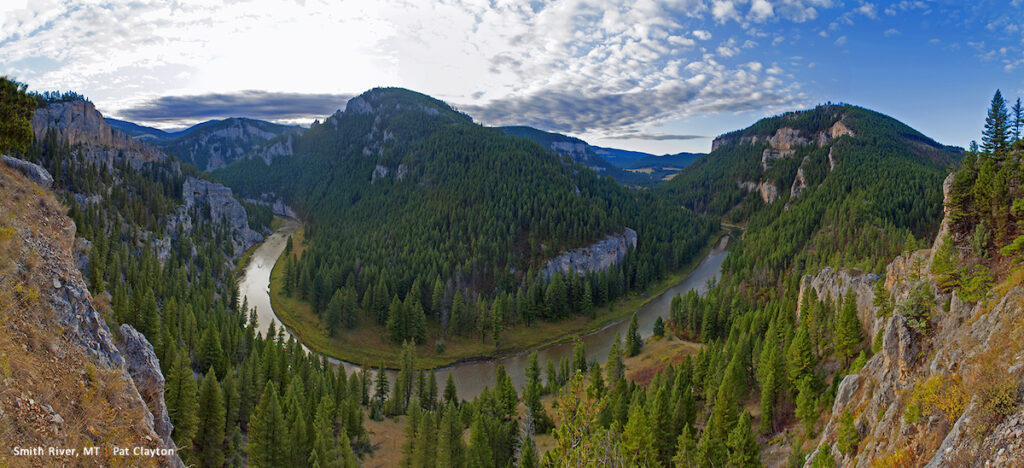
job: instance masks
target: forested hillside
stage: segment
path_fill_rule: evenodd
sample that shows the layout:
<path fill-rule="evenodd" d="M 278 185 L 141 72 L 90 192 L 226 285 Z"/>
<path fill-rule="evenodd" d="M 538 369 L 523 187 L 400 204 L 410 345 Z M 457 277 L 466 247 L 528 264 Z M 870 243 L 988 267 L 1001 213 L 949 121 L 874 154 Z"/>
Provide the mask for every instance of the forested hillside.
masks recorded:
<path fill-rule="evenodd" d="M 532 324 L 537 319 L 557 320 L 582 314 L 629 291 L 641 289 L 692 261 L 716 229 L 712 222 L 685 209 L 669 206 L 649 193 L 633 191 L 528 141 L 473 123 L 469 117 L 432 98 L 400 88 L 374 89 L 350 101 L 346 109 L 311 127 L 296 143 L 294 157 L 273 159 L 269 167 L 260 160 L 244 160 L 213 174 L 244 194 L 281 193 L 309 222 L 306 232 L 308 246 L 300 257 L 287 259 L 286 290 L 308 302 L 334 334 L 343 327 L 385 326 L 394 345 L 408 339 L 422 344 L 430 338 L 474 335 L 498 341 L 504 326 Z M 549 279 L 538 273 L 545 262 L 563 250 L 586 245 L 629 228 L 637 230 L 637 246 L 619 265 L 583 276 L 558 273 Z"/>
<path fill-rule="evenodd" d="M 254 320 L 237 300 L 233 261 L 243 253 L 235 249 L 227 220 L 212 217 L 209 205 L 199 202 L 186 210 L 181 191 L 187 175 L 197 172 L 152 149 L 140 150 L 137 145 L 109 147 L 100 137 L 111 134 L 109 128 L 75 133 L 78 142 L 71 144 L 56 135 L 72 127 L 29 127 L 28 118 L 9 110 L 26 89 L 2 78 L 4 128 L 29 129 L 1 142 L 0 148 L 38 164 L 53 175 L 53 192 L 75 224 L 68 229 L 79 236 L 73 249 L 101 318 L 95 324 L 67 309 L 65 322 L 48 322 L 48 328 L 70 334 L 88 324 L 106 330 L 126 324 L 144 334 L 159 361 L 152 381 L 136 383 L 150 406 L 157 429 L 171 431 L 183 462 L 200 466 L 244 465 L 257 466 L 357 466 L 357 458 L 371 450 L 362 423 L 363 405 L 368 402 L 369 374 L 347 378 L 343 372 L 277 336 L 257 336 Z M 82 377 L 81 393 L 74 397 L 80 413 L 102 419 L 78 423 L 99 443 L 126 446 L 139 442 L 128 432 L 96 432 L 85 427 L 110 428 L 109 420 L 124 410 L 95 397 L 102 388 L 95 383 L 97 372 L 125 372 L 96 361 L 77 371 Z M 8 443 L 12 434 L 40 431 L 33 423 L 18 419 L 0 433 Z M 39 108 L 29 105 L 26 116 L 42 116 L 49 107 L 82 102 L 39 98 Z M 22 232 L 30 228 L 14 218 L 0 220 L 0 233 Z M 18 322 L 4 320 L 5 335 L 24 336 L 15 327 Z M 23 389 L 39 378 L 29 371 L 15 386 Z M 89 121 L 93 116 L 75 115 L 73 122 Z M 5 306 L 4 315 L 25 313 Z M 126 463 L 125 459 L 113 458 L 103 464 Z M 48 398 L 64 397 L 36 395 L 42 406 Z M 114 141 L 131 141 L 114 131 Z M 57 288 L 54 301 L 63 304 Z M 131 421 L 141 425 L 142 415 Z M 32 139 L 32 132 L 46 137 Z"/>

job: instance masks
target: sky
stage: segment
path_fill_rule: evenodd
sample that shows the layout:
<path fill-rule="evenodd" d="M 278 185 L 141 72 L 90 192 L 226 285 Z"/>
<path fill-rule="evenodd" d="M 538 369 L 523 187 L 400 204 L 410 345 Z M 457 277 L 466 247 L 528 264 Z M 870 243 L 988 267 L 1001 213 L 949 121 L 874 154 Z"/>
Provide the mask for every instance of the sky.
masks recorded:
<path fill-rule="evenodd" d="M 580 137 L 593 144 L 656 153 L 707 152 L 714 136 L 752 124 L 759 118 L 826 102 L 852 103 L 892 115 L 941 143 L 964 146 L 979 138 L 991 96 L 997 88 L 1011 101 L 1024 94 L 1024 0 L 904 0 L 891 2 L 851 0 L 640 0 L 629 2 L 590 0 L 517 1 L 503 0 L 221 0 L 27 0 L 2 0 L 0 7 L 0 73 L 28 84 L 31 90 L 73 90 L 88 96 L 105 115 L 169 130 L 208 120 L 239 116 L 305 125 L 343 108 L 349 98 L 377 86 L 401 86 L 442 99 L 485 125 L 526 125 Z"/>

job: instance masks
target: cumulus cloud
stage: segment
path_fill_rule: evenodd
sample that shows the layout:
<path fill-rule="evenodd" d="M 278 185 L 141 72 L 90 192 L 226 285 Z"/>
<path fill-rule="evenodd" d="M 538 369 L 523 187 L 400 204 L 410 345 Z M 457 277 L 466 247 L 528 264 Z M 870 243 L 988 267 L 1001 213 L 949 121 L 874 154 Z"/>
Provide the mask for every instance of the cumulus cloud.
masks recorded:
<path fill-rule="evenodd" d="M 706 40 L 704 41 L 711 39 L 712 36 L 710 32 L 705 30 L 694 30 L 696 31 L 692 31 L 693 36 L 700 40 Z"/>
<path fill-rule="evenodd" d="M 343 108 L 352 95 L 342 94 L 313 94 L 255 91 L 242 91 L 231 93 L 215 93 L 181 96 L 168 96 L 146 101 L 132 107 L 117 111 L 117 116 L 131 121 L 154 124 L 177 124 L 232 117 L 245 117 L 273 121 L 283 121 L 310 120 L 323 117 Z"/>

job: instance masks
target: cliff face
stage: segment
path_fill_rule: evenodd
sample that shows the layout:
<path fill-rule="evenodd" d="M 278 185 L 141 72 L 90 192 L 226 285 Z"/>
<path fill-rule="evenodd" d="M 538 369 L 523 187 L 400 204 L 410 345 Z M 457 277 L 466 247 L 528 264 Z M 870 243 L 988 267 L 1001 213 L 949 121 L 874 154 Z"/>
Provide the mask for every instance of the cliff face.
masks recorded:
<path fill-rule="evenodd" d="M 938 239 L 933 247 L 902 255 L 888 264 L 885 285 L 896 308 L 891 317 L 876 317 L 877 309 L 869 304 L 867 285 L 857 286 L 857 277 L 825 270 L 801 285 L 835 293 L 843 291 L 842 284 L 852 284 L 858 293 L 858 311 L 867 334 L 882 329 L 882 346 L 857 373 L 843 378 L 815 452 L 808 457 L 807 467 L 817 452 L 829 446 L 841 466 L 869 467 L 877 460 L 904 460 L 907 466 L 947 467 L 1024 466 L 1024 410 L 1019 393 L 1024 383 L 1024 280 L 1014 273 L 990 290 L 988 297 L 974 303 L 962 301 L 957 292 L 941 293 L 930 271 L 935 251 L 941 243 Z M 849 410 L 860 442 L 855 453 L 840 455 L 837 448 L 840 419 Z M 922 312 L 929 315 L 925 328 L 914 323 Z M 939 239 L 948 230 L 949 218 L 943 221 Z M 951 178 L 943 185 L 948 204 Z"/>
<path fill-rule="evenodd" d="M 204 123 L 191 128 L 183 136 L 158 144 L 167 152 L 205 171 L 211 171 L 225 166 L 236 160 L 247 157 L 259 157 L 268 163 L 275 157 L 291 154 L 291 138 L 274 139 L 280 136 L 301 134 L 301 129 L 258 120 L 243 118 L 230 118 L 222 120 Z M 264 147 L 273 139 L 275 144 Z"/>
<path fill-rule="evenodd" d="M 138 167 L 143 164 L 158 161 L 166 161 L 167 157 L 158 149 L 148 144 L 137 141 L 124 132 L 112 128 L 90 101 L 71 101 L 50 104 L 35 111 L 31 124 L 37 140 L 45 142 L 45 137 L 51 129 L 56 132 L 58 141 L 63 140 L 72 145 L 80 145 L 82 155 L 91 160 L 112 165 L 122 153 L 132 167 Z"/>
<path fill-rule="evenodd" d="M 209 207 L 211 216 L 214 220 L 223 220 L 227 222 L 232 230 L 236 253 L 241 252 L 263 239 L 262 236 L 250 228 L 247 214 L 243 206 L 232 194 L 231 189 L 222 185 L 193 177 L 189 177 L 184 183 L 182 189 L 184 200 L 184 206 L 187 210 L 200 202 L 206 203 Z"/>
<path fill-rule="evenodd" d="M 573 272 L 580 275 L 590 272 L 602 271 L 621 261 L 631 248 L 635 248 L 637 244 L 637 233 L 632 229 L 626 228 L 623 233 L 613 236 L 608 236 L 604 239 L 589 246 L 575 249 L 565 252 L 546 263 L 542 270 L 542 275 L 547 279 L 556 272 L 568 273 Z"/>
<path fill-rule="evenodd" d="M 50 193 L 35 188 L 19 174 L 0 164 L 0 318 L 0 425 L 12 430 L 0 430 L 0 446 L 33 446 L 78 447 L 114 444 L 171 450 L 169 457 L 120 459 L 115 461 L 140 466 L 156 464 L 182 466 L 170 437 L 171 428 L 165 412 L 154 421 L 153 412 L 145 399 L 163 405 L 163 388 L 144 379 L 134 380 L 133 375 L 161 373 L 155 356 L 140 361 L 120 348 L 98 309 L 107 299 L 93 297 L 76 267 L 73 252 L 76 228 Z M 21 460 L 30 465 L 77 463 L 71 457 Z M 140 334 L 132 340 L 136 346 L 151 347 Z M 100 455 L 93 461 L 100 465 L 116 462 Z"/>

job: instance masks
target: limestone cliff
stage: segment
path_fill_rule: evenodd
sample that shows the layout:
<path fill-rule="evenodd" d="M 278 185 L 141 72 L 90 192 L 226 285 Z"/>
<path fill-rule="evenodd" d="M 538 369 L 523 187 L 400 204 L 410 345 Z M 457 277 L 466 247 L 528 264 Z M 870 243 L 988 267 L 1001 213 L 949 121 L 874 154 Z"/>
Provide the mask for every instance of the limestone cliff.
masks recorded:
<path fill-rule="evenodd" d="M 556 272 L 568 273 L 573 272 L 580 275 L 590 272 L 602 271 L 619 262 L 623 259 L 630 249 L 635 248 L 637 244 L 637 232 L 627 227 L 623 232 L 617 235 L 609 236 L 591 245 L 563 252 L 557 257 L 547 262 L 541 271 L 543 277 L 548 278 Z"/>
<path fill-rule="evenodd" d="M 82 155 L 92 161 L 113 165 L 122 157 L 135 168 L 143 164 L 154 162 L 166 161 L 167 157 L 158 149 L 149 144 L 137 141 L 126 133 L 111 127 L 90 101 L 71 101 L 51 104 L 35 110 L 31 124 L 37 140 L 46 143 L 46 135 L 52 130 L 55 134 L 57 142 L 64 141 L 73 146 L 78 146 Z"/>
<path fill-rule="evenodd" d="M 231 189 L 220 184 L 189 176 L 183 184 L 182 193 L 184 200 L 184 207 L 188 209 L 201 202 L 206 204 L 209 208 L 211 217 L 215 220 L 224 220 L 231 228 L 236 253 L 242 252 L 261 240 L 262 236 L 250 228 L 247 214 L 244 207 L 232 194 Z"/>

